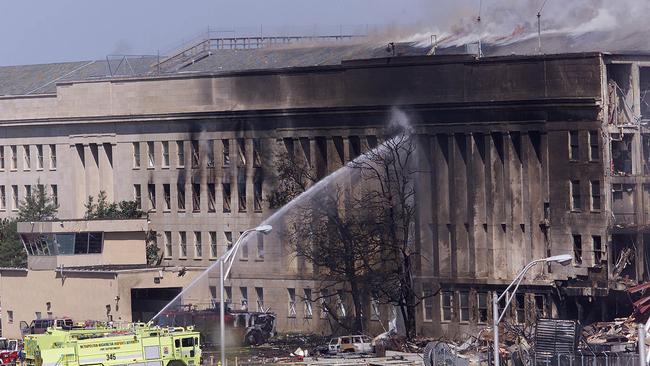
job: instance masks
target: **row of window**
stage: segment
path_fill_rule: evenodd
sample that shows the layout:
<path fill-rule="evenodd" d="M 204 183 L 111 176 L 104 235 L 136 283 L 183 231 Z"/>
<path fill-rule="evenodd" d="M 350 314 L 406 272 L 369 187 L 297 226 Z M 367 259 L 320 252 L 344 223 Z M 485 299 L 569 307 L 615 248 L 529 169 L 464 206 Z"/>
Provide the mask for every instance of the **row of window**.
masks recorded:
<path fill-rule="evenodd" d="M 174 233 L 165 230 L 162 234 L 164 253 L 164 258 L 171 259 L 174 255 L 175 248 L 179 259 L 187 259 L 191 250 L 193 259 L 203 259 L 206 254 L 211 259 L 217 259 L 222 253 L 218 253 L 218 237 L 217 232 L 212 231 L 208 232 L 207 239 L 201 231 L 188 232 L 182 231 Z M 250 235 L 248 240 L 244 241 L 240 248 L 240 260 L 248 260 L 251 254 L 254 255 L 254 259 L 260 261 L 264 261 L 264 246 L 263 235 Z M 223 232 L 223 246 L 226 250 L 231 248 L 233 244 L 233 232 Z M 188 235 L 191 235 L 191 247 L 188 249 Z M 252 243 L 252 238 L 256 238 L 255 244 Z M 206 249 L 204 242 L 209 246 Z"/>
<path fill-rule="evenodd" d="M 591 247 L 593 251 L 594 265 L 600 265 L 606 258 L 606 250 L 602 243 L 602 239 L 600 235 L 591 235 Z M 580 265 L 578 264 L 582 264 L 584 252 L 583 251 L 583 242 L 582 235 L 578 234 L 572 234 L 573 243 L 574 263 Z"/>
<path fill-rule="evenodd" d="M 568 140 L 569 142 L 569 159 L 572 161 L 580 161 L 580 131 L 573 130 L 568 132 L 569 136 Z M 588 132 L 589 156 L 588 154 L 589 161 L 596 161 L 600 160 L 599 140 L 599 136 L 598 130 L 589 130 Z"/>
<path fill-rule="evenodd" d="M 591 212 L 599 212 L 601 209 L 601 194 L 600 181 L 597 180 L 589 181 L 589 192 L 590 200 L 585 207 L 583 204 L 581 189 L 581 180 L 570 180 L 570 207 L 571 211 L 580 212 L 587 206 Z"/>
<path fill-rule="evenodd" d="M 217 212 L 217 187 L 219 186 L 221 197 L 221 212 L 226 213 L 232 212 L 232 190 L 231 183 L 223 183 L 219 185 L 215 184 L 211 183 L 204 185 L 194 183 L 189 185 L 191 196 L 191 203 L 186 203 L 187 193 L 186 188 L 189 188 L 184 184 L 162 184 L 162 207 L 163 211 L 171 211 L 173 206 L 173 202 L 176 203 L 174 208 L 179 212 L 184 212 L 187 210 L 194 212 L 201 212 L 201 193 L 203 189 L 207 198 L 207 212 Z M 262 189 L 262 182 L 261 178 L 256 178 L 253 183 L 253 212 L 261 212 L 263 200 Z M 240 181 L 237 185 L 237 212 L 247 212 L 248 208 L 247 199 L 246 183 Z M 147 184 L 147 204 L 148 210 L 155 211 L 157 208 L 158 194 L 156 184 Z M 133 184 L 133 199 L 138 203 L 138 208 L 142 209 L 143 203 L 142 198 L 143 188 L 140 184 Z M 172 199 L 173 194 L 176 199 Z"/>
<path fill-rule="evenodd" d="M 64 255 L 95 254 L 101 254 L 103 247 L 103 232 L 79 232 L 78 233 L 22 234 L 20 236 L 24 246 L 30 255 L 35 256 Z"/>
<path fill-rule="evenodd" d="M 186 165 L 186 149 L 188 149 L 190 154 L 190 164 L 191 168 L 207 167 L 211 168 L 215 167 L 215 145 L 219 145 L 220 149 L 221 163 L 222 167 L 228 167 L 231 163 L 231 139 L 222 139 L 218 140 L 165 141 L 159 142 L 149 141 L 144 143 L 138 142 L 132 142 L 133 169 L 139 169 L 141 166 L 141 144 L 143 144 L 146 150 L 146 167 L 151 169 L 157 166 L 158 160 L 162 168 L 169 168 L 172 163 L 170 156 L 175 156 L 174 164 L 178 168 L 184 168 Z M 240 138 L 234 139 L 236 147 L 237 161 L 239 166 L 245 166 L 247 163 L 247 154 L 246 139 Z M 261 166 L 261 139 L 252 139 L 253 159 L 253 166 L 257 167 Z M 156 154 L 156 144 L 159 144 L 160 155 Z"/>
<path fill-rule="evenodd" d="M 0 185 L 0 211 L 4 211 L 7 210 L 7 203 L 9 198 L 11 202 L 10 210 L 17 211 L 19 207 L 20 201 L 26 197 L 31 196 L 32 192 L 32 185 L 24 185 L 22 191 L 22 197 L 19 191 L 19 185 L 11 185 L 8 193 L 7 188 L 8 186 Z M 58 185 L 49 185 L 49 194 L 55 204 L 58 204 Z M 35 186 L 37 190 L 45 190 L 47 186 L 39 184 Z M 10 197 L 7 196 L 10 192 Z"/>
<path fill-rule="evenodd" d="M 43 170 L 46 165 L 44 145 L 35 145 L 35 149 L 32 149 L 30 145 L 10 145 L 8 146 L 0 146 L 0 171 L 5 170 L 6 165 L 5 161 L 6 149 L 4 148 L 8 147 L 9 163 L 9 169 L 13 171 L 18 170 L 19 150 L 19 146 L 22 151 L 23 161 L 22 170 L 27 171 L 32 169 L 33 158 L 32 153 L 34 150 L 36 154 L 36 161 L 35 170 Z M 49 163 L 48 165 L 50 170 L 56 170 L 57 162 L 56 145 L 52 144 L 50 145 L 46 145 L 49 159 Z"/>
<path fill-rule="evenodd" d="M 287 318 L 298 318 L 299 309 L 302 309 L 302 317 L 306 319 L 313 319 L 313 301 L 312 289 L 307 288 L 302 289 L 302 294 L 298 294 L 296 288 L 287 288 Z M 264 287 L 254 287 L 255 297 L 255 308 L 250 307 L 248 287 L 238 287 L 239 294 L 238 309 L 243 310 L 268 311 L 269 308 L 264 306 Z M 232 286 L 224 286 L 224 297 L 226 302 L 233 305 Z M 218 301 L 219 296 L 216 286 L 209 286 L 213 300 Z M 320 318 L 327 318 L 327 313 L 321 305 Z"/>
<path fill-rule="evenodd" d="M 486 324 L 492 320 L 492 300 L 493 292 L 468 290 L 454 291 L 444 290 L 439 293 L 440 315 L 441 322 L 454 322 L 463 323 Z M 520 324 L 532 323 L 537 319 L 547 316 L 546 294 L 529 294 L 521 292 L 516 294 L 509 309 L 503 317 Z M 434 296 L 431 291 L 424 291 L 423 296 L 423 321 L 432 321 L 434 316 Z M 503 312 L 506 302 L 505 296 L 499 303 L 499 313 Z"/>

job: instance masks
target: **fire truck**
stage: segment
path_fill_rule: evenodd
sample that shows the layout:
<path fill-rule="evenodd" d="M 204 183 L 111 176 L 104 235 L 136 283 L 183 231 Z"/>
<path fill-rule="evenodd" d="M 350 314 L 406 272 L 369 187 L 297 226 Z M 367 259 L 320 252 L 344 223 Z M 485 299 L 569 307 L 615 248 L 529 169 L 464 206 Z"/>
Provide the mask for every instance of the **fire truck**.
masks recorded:
<path fill-rule="evenodd" d="M 74 329 L 50 328 L 43 334 L 27 335 L 24 340 L 25 366 L 74 366 L 89 365 L 170 366 L 199 366 L 201 362 L 200 335 L 191 327 L 182 328 L 178 327 L 163 328 L 149 326 L 140 322 L 123 328 Z"/>
<path fill-rule="evenodd" d="M 5 338 L 0 338 L 0 365 L 4 366 L 5 365 L 15 365 L 18 358 L 19 349 L 19 345 L 17 340 L 9 340 Z"/>

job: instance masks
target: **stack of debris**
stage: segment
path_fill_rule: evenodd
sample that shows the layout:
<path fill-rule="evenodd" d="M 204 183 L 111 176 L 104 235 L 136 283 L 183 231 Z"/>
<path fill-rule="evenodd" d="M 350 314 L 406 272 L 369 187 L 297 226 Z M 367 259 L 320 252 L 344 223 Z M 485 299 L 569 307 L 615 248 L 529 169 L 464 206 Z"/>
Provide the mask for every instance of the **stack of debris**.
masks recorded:
<path fill-rule="evenodd" d="M 582 333 L 584 338 L 589 346 L 600 351 L 624 351 L 631 347 L 635 346 L 637 339 L 637 324 L 634 317 L 631 316 L 627 318 L 618 318 L 611 322 L 598 322 L 584 327 Z"/>

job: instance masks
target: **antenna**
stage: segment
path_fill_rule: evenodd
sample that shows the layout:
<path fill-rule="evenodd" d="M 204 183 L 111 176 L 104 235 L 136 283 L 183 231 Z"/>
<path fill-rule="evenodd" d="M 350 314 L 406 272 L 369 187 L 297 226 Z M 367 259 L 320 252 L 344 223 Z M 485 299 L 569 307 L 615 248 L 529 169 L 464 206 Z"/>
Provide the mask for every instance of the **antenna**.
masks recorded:
<path fill-rule="evenodd" d="M 482 51 L 481 32 L 481 26 L 480 28 L 481 22 L 482 2 L 482 0 L 479 0 L 479 8 L 477 18 L 476 17 L 478 32 L 479 32 L 478 37 L 478 57 L 482 57 L 483 56 Z"/>
<path fill-rule="evenodd" d="M 544 0 L 542 4 L 537 13 L 537 18 L 538 38 L 538 53 L 540 54 L 542 53 L 541 34 L 541 13 L 548 0 Z"/>

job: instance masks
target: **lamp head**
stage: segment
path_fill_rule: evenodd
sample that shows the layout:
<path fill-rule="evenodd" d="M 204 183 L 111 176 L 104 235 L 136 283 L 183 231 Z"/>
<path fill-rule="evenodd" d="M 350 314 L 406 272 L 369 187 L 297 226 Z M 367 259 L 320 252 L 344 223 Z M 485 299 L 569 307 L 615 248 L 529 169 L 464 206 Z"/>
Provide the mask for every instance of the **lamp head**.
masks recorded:
<path fill-rule="evenodd" d="M 556 262 L 563 265 L 566 265 L 572 261 L 573 257 L 569 254 L 563 254 L 554 256 L 545 259 L 546 262 Z"/>
<path fill-rule="evenodd" d="M 268 225 L 261 225 L 255 228 L 254 230 L 263 234 L 267 234 L 272 231 L 272 226 L 267 224 Z"/>

